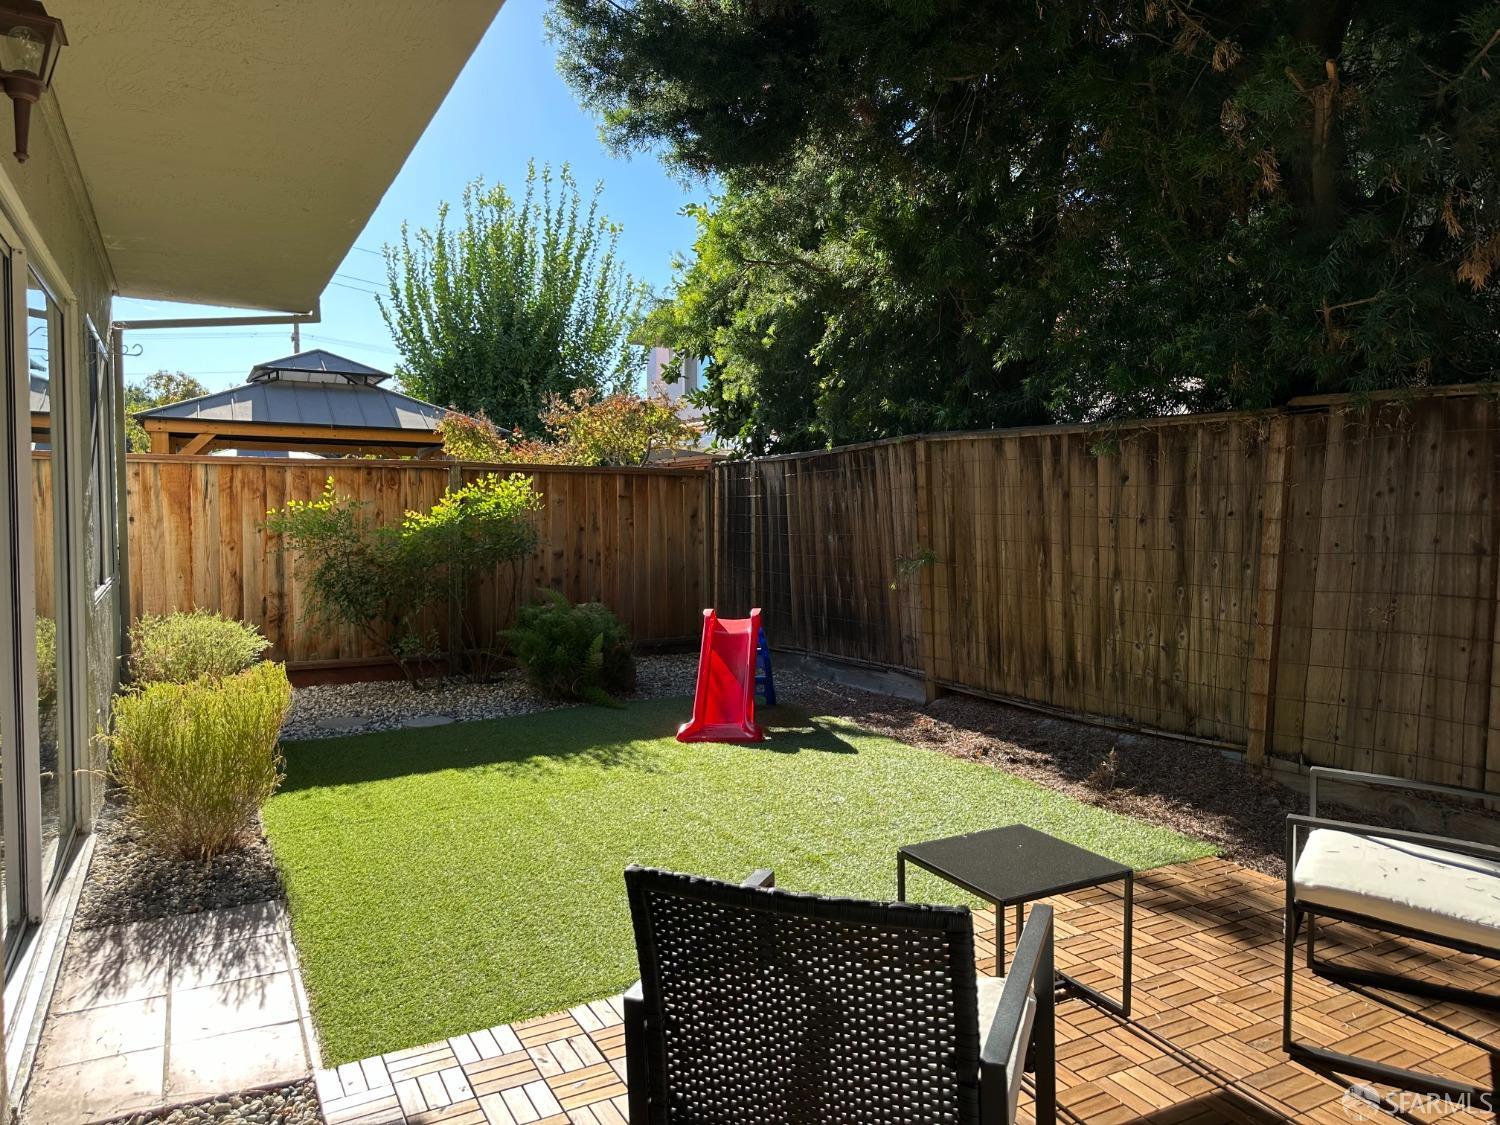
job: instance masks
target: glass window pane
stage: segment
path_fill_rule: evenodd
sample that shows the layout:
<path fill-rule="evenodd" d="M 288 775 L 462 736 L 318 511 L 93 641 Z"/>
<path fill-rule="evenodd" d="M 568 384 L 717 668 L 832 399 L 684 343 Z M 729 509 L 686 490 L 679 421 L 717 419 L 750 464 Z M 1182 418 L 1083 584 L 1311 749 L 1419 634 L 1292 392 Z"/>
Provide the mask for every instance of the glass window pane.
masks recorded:
<path fill-rule="evenodd" d="M 111 467 L 114 456 L 113 435 L 113 395 L 107 354 L 98 336 L 91 331 L 87 335 L 87 380 L 90 435 L 90 465 L 86 514 L 87 567 L 94 587 L 102 586 L 114 573 L 114 554 L 112 524 L 114 510 Z"/>
<path fill-rule="evenodd" d="M 33 275 L 27 293 L 28 372 L 31 384 L 33 461 L 32 532 L 35 557 L 35 652 L 38 708 L 35 721 L 40 751 L 41 822 L 39 826 L 43 875 L 49 877 L 57 861 L 60 841 L 72 830 L 71 775 L 60 668 L 59 601 L 66 589 L 64 563 L 56 551 L 55 525 L 65 508 L 63 461 L 63 333 L 61 310 Z M 27 838 L 37 841 L 37 828 L 27 826 Z"/>

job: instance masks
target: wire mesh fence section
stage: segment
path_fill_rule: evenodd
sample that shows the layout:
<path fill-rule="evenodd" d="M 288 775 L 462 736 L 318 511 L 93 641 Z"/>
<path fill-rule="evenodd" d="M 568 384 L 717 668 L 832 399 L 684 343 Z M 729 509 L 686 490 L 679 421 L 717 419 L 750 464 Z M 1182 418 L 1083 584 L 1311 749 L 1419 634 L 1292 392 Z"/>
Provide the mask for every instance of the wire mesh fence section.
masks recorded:
<path fill-rule="evenodd" d="M 916 506 L 915 442 L 895 442 L 825 454 L 734 463 L 719 467 L 720 526 L 717 603 L 725 615 L 742 616 L 752 605 L 761 607 L 764 625 L 774 645 L 915 672 L 922 670 L 922 621 L 918 571 L 912 561 L 921 555 Z"/>
<path fill-rule="evenodd" d="M 1274 752 L 1320 762 L 1494 790 L 1500 789 L 1491 704 L 1495 636 L 1497 428 L 1496 403 L 1486 396 L 1433 398 L 1361 411 L 1322 412 L 1291 418 L 1285 568 L 1281 584 Z"/>
<path fill-rule="evenodd" d="M 723 616 L 744 617 L 752 607 L 759 604 L 760 593 L 755 580 L 755 524 L 759 503 L 755 461 L 738 461 L 721 464 L 716 469 L 714 572 L 715 591 L 714 604 Z M 790 637 L 784 638 L 777 622 L 772 633 L 778 644 L 790 644 Z"/>
<path fill-rule="evenodd" d="M 1127 720 L 1145 727 L 1249 746 L 1252 752 L 1500 791 L 1500 701 L 1496 662 L 1497 406 L 1489 397 L 1471 392 L 1365 405 L 1344 401 L 1284 412 L 1174 419 L 1097 431 L 1074 427 L 931 437 L 722 466 L 718 469 L 717 600 L 724 613 L 761 605 L 775 645 L 921 673 L 939 685 Z"/>

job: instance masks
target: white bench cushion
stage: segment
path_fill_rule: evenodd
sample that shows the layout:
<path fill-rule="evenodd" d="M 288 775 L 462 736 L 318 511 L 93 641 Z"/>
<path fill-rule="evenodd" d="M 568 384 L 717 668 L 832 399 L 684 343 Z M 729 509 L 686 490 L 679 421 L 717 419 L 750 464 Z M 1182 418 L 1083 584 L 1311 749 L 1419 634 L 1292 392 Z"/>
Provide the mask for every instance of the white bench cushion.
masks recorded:
<path fill-rule="evenodd" d="M 1015 1120 L 1022 1084 L 1026 1051 L 1029 1044 L 1037 1006 L 1034 995 L 1028 997 L 1017 1040 L 1012 1043 L 1007 1064 L 1009 1119 Z M 1005 977 L 986 976 L 977 974 L 980 1043 L 984 1045 L 998 1009 L 1005 982 Z"/>
<path fill-rule="evenodd" d="M 1379 837 L 1366 837 L 1333 829 L 1313 829 L 1292 873 L 1296 899 L 1301 903 L 1347 911 L 1424 933 L 1500 949 L 1500 863 L 1416 844 Z"/>

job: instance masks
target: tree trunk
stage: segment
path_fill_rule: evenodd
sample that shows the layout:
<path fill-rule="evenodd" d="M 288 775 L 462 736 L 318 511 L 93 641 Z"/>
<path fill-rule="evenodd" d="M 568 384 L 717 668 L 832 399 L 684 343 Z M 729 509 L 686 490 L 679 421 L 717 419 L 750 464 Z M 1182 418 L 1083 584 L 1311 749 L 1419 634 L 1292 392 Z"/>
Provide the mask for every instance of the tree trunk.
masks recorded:
<path fill-rule="evenodd" d="M 1302 10 L 1295 34 L 1296 38 L 1310 47 L 1323 59 L 1325 81 L 1318 86 L 1301 89 L 1309 104 L 1309 145 L 1307 162 L 1302 174 L 1293 178 L 1290 187 L 1309 218 L 1312 229 L 1323 237 L 1336 230 L 1342 212 L 1341 193 L 1342 140 L 1338 124 L 1341 87 L 1338 62 L 1354 5 L 1353 0 L 1332 0 L 1324 3 L 1309 2 Z"/>

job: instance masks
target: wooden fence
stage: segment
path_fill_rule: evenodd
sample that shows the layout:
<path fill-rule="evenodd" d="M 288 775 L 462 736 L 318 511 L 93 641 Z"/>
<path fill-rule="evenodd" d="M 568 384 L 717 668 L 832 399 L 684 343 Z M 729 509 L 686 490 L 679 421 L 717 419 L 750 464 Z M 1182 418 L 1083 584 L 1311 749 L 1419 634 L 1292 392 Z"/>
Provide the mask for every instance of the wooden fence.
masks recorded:
<path fill-rule="evenodd" d="M 1500 665 L 1495 652 L 1500 418 L 1493 398 L 1473 391 L 1359 405 L 1346 399 L 1307 400 L 1281 412 L 1155 420 L 1117 428 L 1057 427 L 903 439 L 822 453 L 739 462 L 717 468 L 715 601 L 726 614 L 760 604 L 776 645 L 914 672 L 931 684 L 1124 720 L 1144 727 L 1244 746 L 1252 755 L 1367 769 L 1500 791 Z"/>
<path fill-rule="evenodd" d="M 379 659 L 380 653 L 355 630 L 325 630 L 307 625 L 307 594 L 279 540 L 260 528 L 268 511 L 291 499 L 313 499 L 331 476 L 339 492 L 367 501 L 376 517 L 391 522 L 408 510 L 429 508 L 452 482 L 472 480 L 485 473 L 521 471 L 532 477 L 546 504 L 539 516 L 540 548 L 522 569 L 518 586 L 525 598 L 548 586 L 574 601 L 601 601 L 616 611 L 637 643 L 678 642 L 697 638 L 702 607 L 708 604 L 706 552 L 709 521 L 709 477 L 702 469 L 612 469 L 463 465 L 441 462 L 363 460 L 313 462 L 148 455 L 127 457 L 131 611 L 137 615 L 203 606 L 257 624 L 273 642 L 273 656 L 298 664 Z M 472 607 L 490 629 L 504 628 L 512 617 L 507 585 L 496 580 L 479 590 Z"/>
<path fill-rule="evenodd" d="M 540 548 L 519 579 L 523 592 L 542 586 L 612 606 L 639 642 L 692 642 L 705 604 L 731 615 L 761 605 L 774 646 L 911 672 L 930 684 L 1126 721 L 1137 726 L 1245 747 L 1251 756 L 1367 769 L 1500 791 L 1500 566 L 1500 405 L 1486 393 L 1462 391 L 1360 404 L 1337 398 L 1302 401 L 1280 412 L 1155 420 L 1116 428 L 1058 427 L 907 438 L 812 454 L 723 463 L 714 470 L 526 468 L 545 497 Z M 498 468 L 403 461 L 298 462 L 132 454 L 127 463 L 133 613 L 203 606 L 255 622 L 294 664 L 377 658 L 360 635 L 307 627 L 306 594 L 280 544 L 259 527 L 268 509 L 319 493 L 327 476 L 388 519 L 431 504 L 451 482 Z M 509 600 L 493 586 L 480 591 L 474 609 L 490 628 L 509 624 Z M 37 472 L 37 513 L 47 512 L 49 475 Z"/>

